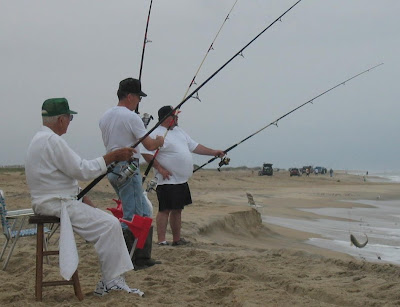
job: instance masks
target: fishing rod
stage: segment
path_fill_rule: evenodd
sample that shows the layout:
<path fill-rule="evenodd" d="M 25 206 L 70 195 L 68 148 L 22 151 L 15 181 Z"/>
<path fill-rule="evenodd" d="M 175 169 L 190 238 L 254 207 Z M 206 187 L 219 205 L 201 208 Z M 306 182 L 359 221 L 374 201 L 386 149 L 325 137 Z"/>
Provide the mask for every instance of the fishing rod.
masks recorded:
<path fill-rule="evenodd" d="M 152 5 L 153 0 L 151 0 L 150 3 L 147 20 L 145 30 L 143 45 L 142 51 L 140 68 L 139 73 L 139 81 L 141 81 L 142 72 L 144 60 L 144 56 L 145 52 L 146 44 L 151 41 L 147 39 L 147 36 L 150 18 L 151 13 Z M 138 105 L 135 110 L 135 113 L 139 114 L 139 105 Z"/>
<path fill-rule="evenodd" d="M 190 89 L 193 84 L 196 84 L 195 80 L 202 66 L 211 50 L 214 50 L 213 46 L 222 29 L 229 17 L 235 6 L 238 1 L 239 0 L 236 0 L 223 22 L 213 40 L 207 51 L 204 56 L 193 78 L 192 78 L 190 83 L 183 97 L 183 99 L 185 99 Z M 146 169 L 142 178 L 142 184 L 144 183 L 149 173 L 160 150 L 160 146 L 154 154 L 152 159 L 149 163 Z M 164 140 L 171 129 L 174 124 L 175 121 L 173 117 L 170 122 L 164 135 Z M 192 97 L 194 98 L 200 101 L 201 101 L 197 91 L 197 93 L 196 97 Z M 173 114 L 174 118 L 179 112 L 178 108 Z"/>
<path fill-rule="evenodd" d="M 242 55 L 242 52 L 278 21 L 291 10 L 303 0 L 299 0 L 277 18 L 269 25 L 264 29 L 248 43 L 241 49 L 219 68 L 184 99 L 173 109 L 165 115 L 162 119 L 158 121 L 152 129 L 151 129 L 133 145 L 130 147 L 135 148 L 148 136 L 165 120 L 170 116 L 177 110 L 187 101 L 212 79 L 222 70 L 234 59 L 239 55 Z M 84 196 L 88 192 L 103 178 L 115 167 L 116 163 L 114 162 L 108 166 L 105 174 L 101 175 L 95 179 L 77 195 L 78 200 Z"/>
<path fill-rule="evenodd" d="M 185 99 L 190 89 L 193 84 L 196 84 L 195 80 L 200 70 L 208 55 L 211 50 L 214 50 L 213 47 L 216 40 L 229 17 L 231 13 L 236 5 L 238 1 L 239 0 L 236 0 L 223 22 L 214 38 L 206 53 L 201 62 L 197 70 L 188 87 L 184 95 L 183 99 Z M 201 101 L 198 95 L 198 91 L 197 94 L 194 98 L 200 101 Z"/>
<path fill-rule="evenodd" d="M 231 150 L 260 132 L 269 127 L 273 125 L 277 127 L 278 122 L 285 117 L 306 105 L 310 103 L 312 104 L 314 100 L 322 96 L 336 88 L 359 76 L 376 68 L 384 64 L 385 63 L 381 63 L 366 70 L 340 83 L 318 95 L 297 107 L 293 109 L 267 125 L 245 138 L 239 142 L 224 150 L 224 153 L 227 154 Z M 224 165 L 228 165 L 230 160 L 226 156 L 220 159 L 218 170 Z M 212 162 L 219 157 L 214 157 L 208 161 L 194 170 L 193 173 L 204 167 L 206 165 Z"/>

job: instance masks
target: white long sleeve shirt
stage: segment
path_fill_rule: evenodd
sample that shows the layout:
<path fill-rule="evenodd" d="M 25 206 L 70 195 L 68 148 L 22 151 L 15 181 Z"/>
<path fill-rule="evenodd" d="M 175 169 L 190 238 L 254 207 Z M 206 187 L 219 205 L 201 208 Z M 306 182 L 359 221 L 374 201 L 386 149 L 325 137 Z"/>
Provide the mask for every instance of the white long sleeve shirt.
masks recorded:
<path fill-rule="evenodd" d="M 53 132 L 50 128 L 43 126 L 41 130 L 33 137 L 28 149 L 25 167 L 27 183 L 31 192 L 32 202 L 35 205 L 41 202 L 40 198 L 51 195 L 77 196 L 78 192 L 78 180 L 84 181 L 93 179 L 105 173 L 107 169 L 104 159 L 100 157 L 93 160 L 85 160 L 81 158 L 71 149 L 63 138 Z"/>
<path fill-rule="evenodd" d="M 93 179 L 106 172 L 106 164 L 102 157 L 92 160 L 86 160 L 82 159 L 67 145 L 66 141 L 47 127 L 43 126 L 41 130 L 34 136 L 29 146 L 26 159 L 25 168 L 27 183 L 31 193 L 32 201 L 32 206 L 36 214 L 53 215 L 60 217 L 61 224 L 60 237 L 60 273 L 65 279 L 69 280 L 77 268 L 79 259 L 74 237 L 72 225 L 68 212 L 68 207 L 78 208 L 76 197 L 79 188 L 77 179 L 82 180 L 88 180 Z M 81 227 L 91 227 L 87 225 L 81 225 Z"/>

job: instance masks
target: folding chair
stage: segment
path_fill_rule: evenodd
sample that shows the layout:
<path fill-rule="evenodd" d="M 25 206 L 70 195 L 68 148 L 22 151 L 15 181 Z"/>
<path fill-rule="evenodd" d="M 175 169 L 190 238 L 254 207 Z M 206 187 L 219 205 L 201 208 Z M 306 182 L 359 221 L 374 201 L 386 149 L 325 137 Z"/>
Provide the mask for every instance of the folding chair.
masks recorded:
<path fill-rule="evenodd" d="M 27 209 L 8 211 L 6 210 L 6 206 L 3 192 L 4 191 L 0 190 L 0 215 L 3 232 L 5 236 L 6 240 L 3 246 L 0 256 L 0 261 L 4 254 L 9 243 L 12 243 L 7 257 L 3 265 L 3 270 L 6 270 L 6 268 L 10 259 L 17 242 L 20 237 L 35 236 L 37 232 L 36 228 L 24 228 L 28 217 L 34 214 L 32 209 Z M 45 232 L 50 232 L 46 227 Z M 11 219 L 13 221 L 10 226 Z"/>

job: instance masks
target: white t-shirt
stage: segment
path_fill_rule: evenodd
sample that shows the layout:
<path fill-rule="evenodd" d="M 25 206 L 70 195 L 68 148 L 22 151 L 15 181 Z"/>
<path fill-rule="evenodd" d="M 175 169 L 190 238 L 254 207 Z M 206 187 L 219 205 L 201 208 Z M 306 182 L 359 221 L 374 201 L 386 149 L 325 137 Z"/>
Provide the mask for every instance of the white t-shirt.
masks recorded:
<path fill-rule="evenodd" d="M 188 134 L 179 127 L 175 127 L 169 131 L 164 141 L 164 144 L 157 155 L 156 160 L 166 169 L 172 174 L 169 180 L 164 180 L 159 172 L 155 170 L 158 185 L 169 184 L 179 184 L 187 182 L 193 173 L 193 160 L 192 153 L 198 145 L 198 143 L 191 139 Z M 165 127 L 159 126 L 149 135 L 153 137 L 157 135 L 164 135 L 167 130 Z M 154 154 L 156 151 L 149 151 L 143 148 L 141 153 Z"/>
<path fill-rule="evenodd" d="M 102 136 L 104 144 L 107 153 L 120 148 L 129 147 L 133 145 L 147 133 L 142 120 L 136 113 L 123 106 L 115 106 L 105 112 L 99 122 L 99 126 L 102 132 Z M 140 150 L 138 145 L 135 149 L 138 151 L 134 156 L 136 158 L 140 158 Z"/>

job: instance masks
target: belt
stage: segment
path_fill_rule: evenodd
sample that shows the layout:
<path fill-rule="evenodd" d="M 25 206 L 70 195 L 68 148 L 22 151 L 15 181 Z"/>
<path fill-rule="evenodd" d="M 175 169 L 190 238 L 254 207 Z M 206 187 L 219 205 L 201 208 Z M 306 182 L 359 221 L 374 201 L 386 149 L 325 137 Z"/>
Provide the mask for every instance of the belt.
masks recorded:
<path fill-rule="evenodd" d="M 139 164 L 139 158 L 132 158 L 128 161 L 132 162 L 136 162 L 135 163 Z M 121 163 L 128 163 L 129 165 L 129 162 L 127 161 L 119 161 L 118 164 Z"/>

